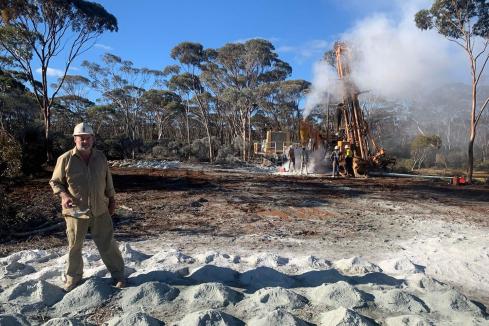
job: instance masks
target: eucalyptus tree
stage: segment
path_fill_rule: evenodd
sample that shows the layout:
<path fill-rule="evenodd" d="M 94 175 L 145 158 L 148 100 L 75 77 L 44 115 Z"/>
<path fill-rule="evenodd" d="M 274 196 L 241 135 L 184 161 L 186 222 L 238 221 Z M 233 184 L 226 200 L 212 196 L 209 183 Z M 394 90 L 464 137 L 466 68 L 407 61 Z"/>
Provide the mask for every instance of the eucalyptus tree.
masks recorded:
<path fill-rule="evenodd" d="M 431 8 L 419 11 L 415 16 L 415 20 L 417 27 L 423 30 L 434 29 L 439 33 L 462 48 L 465 52 L 469 60 L 472 88 L 472 98 L 470 112 L 470 120 L 468 150 L 468 166 L 467 177 L 469 182 L 472 182 L 474 159 L 474 143 L 476 136 L 477 127 L 483 112 L 489 102 L 489 97 L 479 108 L 477 104 L 477 97 L 478 87 L 485 70 L 489 57 L 489 3 L 485 0 L 435 0 Z"/>
<path fill-rule="evenodd" d="M 160 141 L 163 135 L 165 126 L 170 127 L 173 119 L 180 115 L 183 110 L 183 106 L 181 98 L 178 94 L 168 90 L 160 90 L 152 89 L 144 92 L 142 99 L 143 110 L 147 117 L 147 122 L 152 122 L 156 124 L 157 132 L 157 139 Z"/>
<path fill-rule="evenodd" d="M 259 105 L 269 117 L 273 118 L 274 124 L 274 128 L 278 130 L 288 130 L 294 135 L 299 135 L 299 125 L 301 117 L 301 111 L 299 107 L 300 100 L 303 99 L 309 89 L 311 84 L 304 80 L 284 80 L 286 81 L 281 81 L 264 84 L 259 89 L 260 94 Z"/>
<path fill-rule="evenodd" d="M 122 131 L 124 135 L 130 139 L 132 156 L 135 157 L 135 147 L 136 139 L 140 136 L 144 126 L 144 122 L 140 115 L 142 108 L 142 99 L 146 89 L 154 87 L 162 83 L 163 73 L 160 71 L 133 67 L 133 63 L 113 54 L 107 53 L 102 58 L 102 65 L 94 62 L 83 61 L 82 66 L 88 70 L 88 74 L 92 87 L 100 92 L 102 96 L 101 100 L 121 111 L 123 116 L 123 122 Z"/>
<path fill-rule="evenodd" d="M 171 51 L 171 57 L 179 62 L 184 71 L 177 74 L 172 77 L 168 84 L 171 89 L 182 92 L 186 97 L 187 136 L 187 140 L 190 145 L 189 120 L 190 108 L 193 103 L 197 109 L 197 113 L 198 119 L 204 127 L 206 132 L 209 154 L 209 159 L 212 163 L 214 158 L 210 121 L 212 96 L 206 89 L 199 76 L 203 65 L 209 58 L 209 52 L 205 51 L 202 45 L 198 43 L 188 42 L 183 42 L 175 46 Z"/>
<path fill-rule="evenodd" d="M 120 128 L 118 122 L 120 121 L 121 115 L 112 104 L 105 104 L 103 105 L 95 105 L 91 106 L 86 109 L 86 114 L 88 119 L 92 125 L 95 133 L 104 139 L 110 138 L 120 133 Z"/>
<path fill-rule="evenodd" d="M 0 48 L 9 53 L 20 70 L 25 74 L 44 117 L 45 137 L 48 141 L 51 122 L 51 108 L 54 100 L 73 61 L 92 46 L 97 38 L 105 31 L 117 31 L 118 27 L 116 18 L 97 3 L 81 0 L 5 0 L 0 2 L 1 21 L 0 32 Z M 50 93 L 48 79 L 48 75 L 53 63 L 54 58 L 63 55 L 64 62 L 60 71 L 61 81 L 55 89 Z M 35 66 L 40 66 L 41 81 L 37 82 L 35 76 L 36 71 Z M 48 148 L 48 160 L 51 160 L 51 154 Z"/>
<path fill-rule="evenodd" d="M 236 136 L 240 134 L 243 143 L 242 156 L 245 161 L 249 158 L 251 139 L 251 118 L 258 108 L 260 85 L 285 80 L 290 74 L 292 70 L 287 63 L 279 59 L 272 44 L 268 40 L 254 39 L 241 43 L 229 43 L 216 50 L 208 58 L 209 63 L 201 68 L 210 73 L 206 75 L 206 80 L 215 93 L 221 94 L 220 105 L 226 106 L 232 120 L 240 123 L 233 123 Z"/>
<path fill-rule="evenodd" d="M 88 91 L 90 88 L 90 80 L 83 76 L 77 75 L 66 75 L 63 80 L 59 78 L 57 83 L 52 84 L 51 87 L 56 88 L 62 83 L 58 96 L 54 99 L 54 103 L 52 109 L 53 129 L 61 132 L 69 130 L 72 126 L 81 121 L 83 121 L 87 119 L 86 109 L 94 104 L 88 97 Z"/>
<path fill-rule="evenodd" d="M 20 131 L 30 124 L 34 123 L 38 116 L 38 111 L 35 107 L 36 103 L 34 97 L 25 86 L 22 80 L 15 71 L 4 70 L 0 69 L 0 129 L 12 134 Z"/>

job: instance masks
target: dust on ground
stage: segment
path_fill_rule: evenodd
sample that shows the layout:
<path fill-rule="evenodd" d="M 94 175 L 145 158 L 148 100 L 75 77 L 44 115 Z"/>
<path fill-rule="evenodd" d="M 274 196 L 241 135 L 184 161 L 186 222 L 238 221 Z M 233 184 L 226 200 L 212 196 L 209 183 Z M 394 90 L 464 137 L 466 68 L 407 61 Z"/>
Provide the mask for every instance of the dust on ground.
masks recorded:
<path fill-rule="evenodd" d="M 295 237 L 302 240 L 317 239 L 338 245 L 338 250 L 358 244 L 360 249 L 368 242 L 371 251 L 374 247 L 389 247 L 392 241 L 412 237 L 415 230 L 409 227 L 420 219 L 434 219 L 485 227 L 489 227 L 489 188 L 485 186 L 454 187 L 442 181 L 392 178 L 334 179 L 318 176 L 287 176 L 226 171 L 171 169 L 165 170 L 112 168 L 119 208 L 114 219 L 117 237 L 122 240 L 134 240 L 167 234 L 169 238 L 181 235 L 196 235 L 209 237 L 237 238 L 244 235 L 254 235 L 262 241 L 251 245 L 268 247 L 271 239 Z M 64 228 L 60 227 L 52 232 L 27 235 L 21 234 L 62 222 L 59 200 L 52 195 L 47 174 L 45 178 L 27 180 L 9 185 L 5 190 L 8 200 L 15 205 L 16 219 L 5 227 L 0 248 L 0 255 L 4 256 L 14 251 L 36 248 L 46 249 L 64 244 Z"/>

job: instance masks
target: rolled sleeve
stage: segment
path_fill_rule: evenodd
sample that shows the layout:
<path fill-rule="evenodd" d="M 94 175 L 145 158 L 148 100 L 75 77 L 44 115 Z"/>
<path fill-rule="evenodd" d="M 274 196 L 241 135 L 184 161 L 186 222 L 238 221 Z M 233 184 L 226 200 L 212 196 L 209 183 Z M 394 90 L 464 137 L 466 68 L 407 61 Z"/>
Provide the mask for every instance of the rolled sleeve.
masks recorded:
<path fill-rule="evenodd" d="M 64 157 L 59 157 L 56 164 L 51 180 L 49 182 L 54 194 L 58 194 L 61 192 L 67 192 L 66 185 L 65 187 L 66 183 L 65 166 L 64 168 L 65 162 Z"/>

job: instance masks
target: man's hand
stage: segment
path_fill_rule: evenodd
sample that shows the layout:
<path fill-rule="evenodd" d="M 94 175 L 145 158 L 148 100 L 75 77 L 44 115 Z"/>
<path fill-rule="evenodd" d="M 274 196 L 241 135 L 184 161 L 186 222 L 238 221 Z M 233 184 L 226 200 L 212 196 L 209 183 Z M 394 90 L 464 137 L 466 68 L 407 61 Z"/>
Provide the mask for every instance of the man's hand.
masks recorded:
<path fill-rule="evenodd" d="M 64 192 L 61 192 L 60 194 L 61 200 L 61 204 L 64 209 L 72 208 L 73 204 L 73 198 L 68 194 Z"/>
<path fill-rule="evenodd" d="M 114 214 L 116 206 L 115 198 L 113 197 L 109 197 L 109 202 L 108 206 L 109 214 L 112 215 Z"/>

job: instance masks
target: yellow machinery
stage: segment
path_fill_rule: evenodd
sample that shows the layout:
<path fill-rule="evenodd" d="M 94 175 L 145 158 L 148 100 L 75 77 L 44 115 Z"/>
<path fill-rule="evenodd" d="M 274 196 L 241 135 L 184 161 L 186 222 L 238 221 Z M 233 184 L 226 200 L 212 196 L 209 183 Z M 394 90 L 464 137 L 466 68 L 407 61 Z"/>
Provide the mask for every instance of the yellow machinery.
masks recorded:
<path fill-rule="evenodd" d="M 342 85 L 342 101 L 337 107 L 335 133 L 336 138 L 335 141 L 342 151 L 344 151 L 344 146 L 349 145 L 353 152 L 353 168 L 356 175 L 366 175 L 369 168 L 376 167 L 384 168 L 390 164 L 395 164 L 395 160 L 391 158 L 386 158 L 384 149 L 378 146 L 371 134 L 358 100 L 359 91 L 353 82 L 350 77 L 350 72 L 351 52 L 345 43 L 341 42 L 336 42 L 334 48 L 336 60 L 336 66 L 339 79 Z"/>
<path fill-rule="evenodd" d="M 262 155 L 268 158 L 272 158 L 277 159 L 284 155 L 287 147 L 291 145 L 290 136 L 289 132 L 279 131 L 273 131 L 269 130 L 266 134 L 266 139 L 261 142 L 262 143 L 256 142 L 254 144 L 254 153 L 257 155 Z"/>

